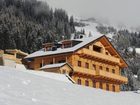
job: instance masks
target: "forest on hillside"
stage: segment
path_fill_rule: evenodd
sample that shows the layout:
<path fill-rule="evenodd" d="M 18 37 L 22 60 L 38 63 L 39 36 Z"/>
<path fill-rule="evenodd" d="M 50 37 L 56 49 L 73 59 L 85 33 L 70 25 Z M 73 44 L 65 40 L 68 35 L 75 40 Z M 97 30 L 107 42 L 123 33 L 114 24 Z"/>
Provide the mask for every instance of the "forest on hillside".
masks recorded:
<path fill-rule="evenodd" d="M 1 44 L 0 45 L 0 49 L 19 49 L 26 52 L 30 53 L 40 49 L 41 48 L 43 43 L 55 41 L 59 41 L 64 35 L 64 38 L 69 39 L 71 34 L 75 31 L 73 16 L 69 17 L 66 11 L 62 9 L 57 9 L 53 10 L 53 9 L 49 7 L 49 5 L 45 2 L 34 0 L 0 0 L 0 40 Z"/>

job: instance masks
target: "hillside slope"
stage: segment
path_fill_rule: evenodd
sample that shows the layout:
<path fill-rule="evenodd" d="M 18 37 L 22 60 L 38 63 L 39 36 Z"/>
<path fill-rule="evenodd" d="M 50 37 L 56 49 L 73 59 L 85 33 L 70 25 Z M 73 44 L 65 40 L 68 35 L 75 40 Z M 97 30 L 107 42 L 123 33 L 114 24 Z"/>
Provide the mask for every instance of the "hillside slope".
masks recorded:
<path fill-rule="evenodd" d="M 84 30 L 84 34 L 88 36 L 91 34 L 93 36 L 100 36 L 104 35 L 104 34 L 98 31 L 97 28 L 98 26 L 102 26 L 103 25 L 107 26 L 108 25 L 104 24 L 97 20 L 93 18 L 85 19 L 83 19 L 79 17 L 75 17 L 75 22 L 80 24 L 76 25 L 78 24 L 76 24 L 75 28 L 77 32 L 81 32 L 81 30 Z M 106 33 L 105 35 L 110 38 L 112 38 L 114 34 L 112 33 Z"/>
<path fill-rule="evenodd" d="M 50 79 L 46 77 L 38 76 L 37 75 L 20 70 L 16 70 L 12 68 L 2 67 L 0 67 L 0 104 L 3 105 L 139 105 L 140 103 L 140 94 L 139 94 L 132 92 L 124 92 L 116 93 L 103 91 L 99 89 L 90 88 L 76 85 L 77 84 L 73 84 L 55 80 L 54 79 Z"/>

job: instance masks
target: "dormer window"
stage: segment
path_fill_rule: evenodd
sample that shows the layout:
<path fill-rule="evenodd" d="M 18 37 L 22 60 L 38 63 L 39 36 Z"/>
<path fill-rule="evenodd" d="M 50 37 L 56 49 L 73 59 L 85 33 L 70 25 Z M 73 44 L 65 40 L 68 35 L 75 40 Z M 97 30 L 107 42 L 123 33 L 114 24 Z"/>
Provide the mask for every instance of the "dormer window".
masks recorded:
<path fill-rule="evenodd" d="M 101 53 L 102 49 L 103 48 L 96 45 L 93 45 L 93 51 L 95 51 Z"/>

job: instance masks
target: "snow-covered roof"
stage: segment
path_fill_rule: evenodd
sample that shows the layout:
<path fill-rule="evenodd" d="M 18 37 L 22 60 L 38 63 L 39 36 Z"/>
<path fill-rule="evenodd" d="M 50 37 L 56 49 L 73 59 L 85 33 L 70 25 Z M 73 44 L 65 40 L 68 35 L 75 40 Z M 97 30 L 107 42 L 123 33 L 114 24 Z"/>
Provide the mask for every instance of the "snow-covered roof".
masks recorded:
<path fill-rule="evenodd" d="M 82 42 L 72 47 L 68 48 L 58 48 L 57 50 L 53 51 L 45 51 L 42 49 L 31 54 L 25 57 L 25 59 L 28 58 L 32 58 L 42 56 L 51 55 L 65 53 L 69 52 L 73 52 L 82 47 L 95 40 L 103 36 L 105 35 L 103 35 L 101 36 L 96 36 L 88 37 L 80 39 L 74 39 L 77 40 L 82 41 Z"/>
<path fill-rule="evenodd" d="M 58 63 L 56 64 L 50 64 L 46 65 L 39 69 L 43 69 L 52 68 L 61 67 L 67 63 Z"/>
<path fill-rule="evenodd" d="M 24 72 L 27 70 L 14 70 L 11 68 L 0 67 L 0 104 L 3 105 L 88 105 L 136 105 L 140 105 L 140 93 L 138 92 L 121 92 L 117 93 L 106 91 L 99 89 L 92 88 L 69 83 L 56 80 L 46 77 L 41 76 L 37 76 L 32 73 L 29 72 L 31 71 Z M 46 75 L 47 74 L 43 75 L 46 76 Z"/>

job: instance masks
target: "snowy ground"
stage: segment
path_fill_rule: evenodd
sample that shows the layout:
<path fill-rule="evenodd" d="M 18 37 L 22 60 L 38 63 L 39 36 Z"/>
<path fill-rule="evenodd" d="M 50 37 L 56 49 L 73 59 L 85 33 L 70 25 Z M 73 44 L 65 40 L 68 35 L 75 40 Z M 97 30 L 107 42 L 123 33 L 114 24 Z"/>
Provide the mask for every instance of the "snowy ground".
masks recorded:
<path fill-rule="evenodd" d="M 25 72 L 22 70 L 16 70 L 12 68 L 4 67 L 0 67 L 0 105 L 140 105 L 140 94 L 132 92 L 124 92 L 116 93 L 103 91 L 99 89 L 90 88 L 69 83 L 56 80 L 45 77 L 40 75 L 40 76 L 30 72 Z"/>
<path fill-rule="evenodd" d="M 140 48 L 135 48 L 137 54 L 140 54 Z M 132 52 L 133 50 L 133 48 L 131 47 L 129 47 L 129 51 Z"/>
<path fill-rule="evenodd" d="M 80 30 L 83 29 L 85 30 L 85 34 L 89 35 L 89 33 L 90 31 L 92 35 L 95 35 L 102 36 L 102 34 L 98 32 L 96 28 L 97 24 L 97 23 L 90 22 L 86 21 L 83 21 L 81 22 L 86 24 L 86 26 L 84 27 L 76 27 L 77 32 L 78 31 L 82 31 Z"/>

